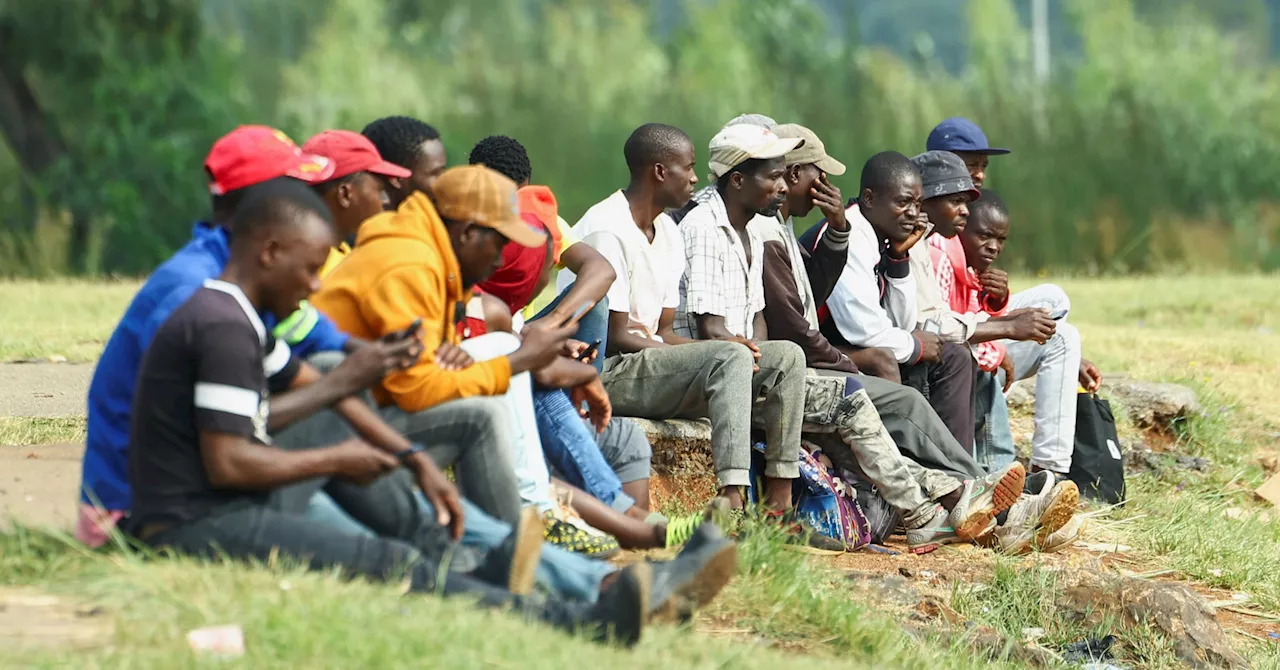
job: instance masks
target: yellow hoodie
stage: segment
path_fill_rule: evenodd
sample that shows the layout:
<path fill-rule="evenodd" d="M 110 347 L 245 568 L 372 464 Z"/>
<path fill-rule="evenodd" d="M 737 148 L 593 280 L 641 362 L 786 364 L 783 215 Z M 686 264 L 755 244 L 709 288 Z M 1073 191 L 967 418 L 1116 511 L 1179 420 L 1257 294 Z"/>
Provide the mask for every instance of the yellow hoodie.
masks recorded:
<path fill-rule="evenodd" d="M 365 221 L 358 230 L 356 246 L 324 277 L 321 290 L 310 298 L 311 304 L 329 317 L 339 329 L 355 337 L 372 340 L 407 328 L 416 318 L 421 318 L 424 352 L 417 364 L 408 370 L 390 373 L 373 392 L 381 405 L 393 403 L 409 413 L 461 398 L 504 394 L 510 381 L 510 365 L 506 356 L 475 364 L 462 371 L 444 371 L 435 364 L 434 353 L 443 341 L 457 344 L 460 340 L 456 325 L 472 292 L 463 288 L 460 268 L 445 227 L 429 198 L 416 192 L 395 211 L 382 213 Z"/>

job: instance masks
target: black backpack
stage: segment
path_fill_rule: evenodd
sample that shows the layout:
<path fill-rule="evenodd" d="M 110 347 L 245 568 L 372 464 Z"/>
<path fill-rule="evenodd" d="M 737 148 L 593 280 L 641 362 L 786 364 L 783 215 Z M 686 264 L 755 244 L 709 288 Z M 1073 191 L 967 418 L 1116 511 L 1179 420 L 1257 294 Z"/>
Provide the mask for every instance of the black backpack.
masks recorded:
<path fill-rule="evenodd" d="M 1109 504 L 1123 506 L 1126 496 L 1123 455 L 1121 451 L 1114 418 L 1109 402 L 1090 393 L 1080 393 L 1078 397 L 1075 440 L 1072 464 L 1068 477 L 1078 486 L 1082 495 Z"/>

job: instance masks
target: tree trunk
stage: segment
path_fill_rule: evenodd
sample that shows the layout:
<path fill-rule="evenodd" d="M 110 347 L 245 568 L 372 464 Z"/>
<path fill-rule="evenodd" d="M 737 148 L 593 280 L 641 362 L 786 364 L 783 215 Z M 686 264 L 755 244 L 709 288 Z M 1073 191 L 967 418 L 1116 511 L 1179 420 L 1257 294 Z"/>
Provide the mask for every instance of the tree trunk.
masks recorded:
<path fill-rule="evenodd" d="M 23 72 L 23 59 L 0 48 L 0 131 L 7 140 L 21 169 L 27 174 L 32 182 L 36 182 L 67 152 L 48 116 L 41 107 Z M 89 217 L 73 208 L 70 236 L 67 252 L 68 267 L 84 271 L 90 236 Z M 30 233 L 38 214 L 38 207 L 31 207 L 25 233 Z M 4 42 L 5 26 L 0 26 L 0 45 Z"/>

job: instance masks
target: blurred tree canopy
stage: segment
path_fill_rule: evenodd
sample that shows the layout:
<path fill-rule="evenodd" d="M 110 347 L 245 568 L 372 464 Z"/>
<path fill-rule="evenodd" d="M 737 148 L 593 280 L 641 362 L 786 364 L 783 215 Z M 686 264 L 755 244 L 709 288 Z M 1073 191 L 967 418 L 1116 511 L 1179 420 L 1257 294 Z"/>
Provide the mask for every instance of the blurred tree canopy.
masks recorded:
<path fill-rule="evenodd" d="M 1280 216 L 1271 182 L 1280 162 L 1280 122 L 1271 111 L 1280 80 L 1268 54 L 1279 0 L 1053 0 L 1053 74 L 1043 89 L 1030 74 L 1029 0 L 661 0 L 494 0 L 484 3 L 421 0 L 0 0 L 0 275 L 145 273 L 187 238 L 190 223 L 208 211 L 202 161 L 212 141 L 241 122 L 279 126 L 300 142 L 326 127 L 358 128 L 388 113 L 416 115 L 441 129 L 452 163 L 462 162 L 475 140 L 497 133 L 512 135 L 529 147 L 536 181 L 554 187 L 569 222 L 625 182 L 621 145 L 634 126 L 651 120 L 679 125 L 702 147 L 725 120 L 747 111 L 812 127 L 851 171 L 835 183 L 854 195 L 861 161 L 881 149 L 918 153 L 930 128 L 945 116 L 968 115 L 1012 155 L 994 159 L 988 180 L 1011 205 L 1014 229 L 1004 264 L 1012 268 L 1121 272 L 1196 265 L 1273 269 L 1280 267 Z"/>

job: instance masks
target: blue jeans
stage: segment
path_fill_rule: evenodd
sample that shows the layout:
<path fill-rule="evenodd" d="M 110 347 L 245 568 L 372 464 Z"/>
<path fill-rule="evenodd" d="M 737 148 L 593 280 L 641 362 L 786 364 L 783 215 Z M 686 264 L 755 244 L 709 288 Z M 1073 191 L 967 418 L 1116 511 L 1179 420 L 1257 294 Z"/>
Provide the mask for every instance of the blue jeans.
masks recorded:
<path fill-rule="evenodd" d="M 1007 402 L 1003 392 L 1003 381 L 1006 375 L 1005 370 L 997 370 L 995 374 L 978 371 L 975 386 L 975 415 L 976 419 L 975 450 L 975 458 L 984 469 L 991 472 L 1011 464 L 1015 459 L 1016 453 L 1011 432 Z"/>
<path fill-rule="evenodd" d="M 565 597 L 594 603 L 598 598 L 602 579 L 616 570 L 611 564 L 587 558 L 551 545 L 544 545 L 536 575 L 538 583 L 550 591 Z M 502 542 L 511 531 L 511 526 L 486 514 L 467 500 L 462 499 L 465 521 L 462 544 L 483 551 L 493 548 Z M 374 533 L 356 521 L 321 490 L 310 499 L 306 514 L 308 518 L 334 525 L 351 534 L 373 537 Z M 415 493 L 423 513 L 434 518 L 434 508 L 419 491 Z"/>
<path fill-rule="evenodd" d="M 597 340 L 601 341 L 598 352 L 593 365 L 601 373 L 605 355 L 605 351 L 608 341 L 607 337 L 609 316 L 608 303 L 607 297 L 602 299 L 578 321 L 578 330 L 574 338 L 589 345 Z M 545 316 L 557 307 L 572 288 L 572 284 L 559 293 L 557 297 L 528 321 L 533 321 Z"/>
<path fill-rule="evenodd" d="M 579 487 L 617 511 L 624 513 L 636 504 L 635 500 L 622 490 L 622 483 L 606 459 L 591 430 L 575 409 L 567 392 L 561 389 L 539 389 L 534 391 L 534 407 L 544 454 L 555 470 L 571 484 Z"/>

